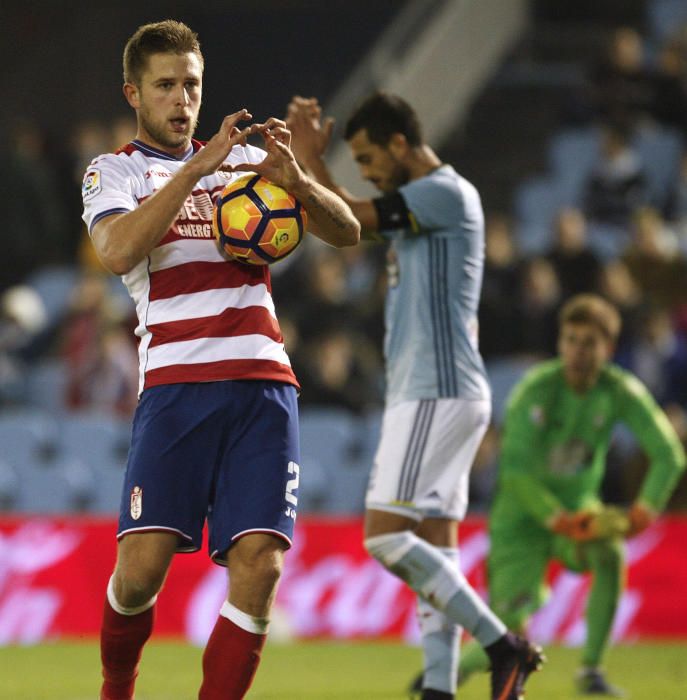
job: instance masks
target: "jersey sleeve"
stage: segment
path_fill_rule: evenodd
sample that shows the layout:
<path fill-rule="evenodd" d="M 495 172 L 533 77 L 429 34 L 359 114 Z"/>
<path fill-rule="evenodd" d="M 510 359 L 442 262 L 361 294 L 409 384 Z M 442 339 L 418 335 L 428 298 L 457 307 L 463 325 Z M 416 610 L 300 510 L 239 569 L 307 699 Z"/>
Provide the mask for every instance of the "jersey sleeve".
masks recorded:
<path fill-rule="evenodd" d="M 623 371 L 620 375 L 619 392 L 619 403 L 622 421 L 630 428 L 649 459 L 649 469 L 642 483 L 637 499 L 657 512 L 664 509 L 685 467 L 685 453 L 678 437 L 665 414 L 655 401 L 648 390 L 636 377 Z"/>
<path fill-rule="evenodd" d="M 126 213 L 137 208 L 138 202 L 134 194 L 131 178 L 122 167 L 120 159 L 115 155 L 105 155 L 96 159 L 91 163 L 84 176 L 82 188 L 82 196 L 84 208 L 83 219 L 90 233 L 97 222 L 107 216 L 118 213 Z"/>
<path fill-rule="evenodd" d="M 555 514 L 566 509 L 560 501 L 541 481 L 537 475 L 537 468 L 542 459 L 540 434 L 545 428 L 541 420 L 540 407 L 540 396 L 534 374 L 526 376 L 516 387 L 509 398 L 505 418 L 501 452 L 499 481 L 501 490 L 516 500 L 526 512 L 543 526 L 547 526 Z"/>

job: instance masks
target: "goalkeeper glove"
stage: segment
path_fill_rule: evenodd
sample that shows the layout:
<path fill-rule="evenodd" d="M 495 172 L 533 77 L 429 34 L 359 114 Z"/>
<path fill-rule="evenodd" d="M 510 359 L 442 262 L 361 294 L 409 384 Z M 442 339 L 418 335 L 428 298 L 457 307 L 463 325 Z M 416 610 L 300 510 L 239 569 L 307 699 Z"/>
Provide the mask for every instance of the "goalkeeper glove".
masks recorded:
<path fill-rule="evenodd" d="M 586 541 L 595 537 L 590 529 L 593 517 L 593 512 L 586 510 L 571 513 L 563 511 L 554 516 L 550 524 L 550 528 L 554 533 L 562 535 L 576 541 Z"/>
<path fill-rule="evenodd" d="M 645 505 L 639 502 L 635 502 L 631 507 L 628 514 L 629 526 L 626 535 L 628 537 L 632 537 L 642 532 L 653 523 L 657 516 L 657 514 Z"/>

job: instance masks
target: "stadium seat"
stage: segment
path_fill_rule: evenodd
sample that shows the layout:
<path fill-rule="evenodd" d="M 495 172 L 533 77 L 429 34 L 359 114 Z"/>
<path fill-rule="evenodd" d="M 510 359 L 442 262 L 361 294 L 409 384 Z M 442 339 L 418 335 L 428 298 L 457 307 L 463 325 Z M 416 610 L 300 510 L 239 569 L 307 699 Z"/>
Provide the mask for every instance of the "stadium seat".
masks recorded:
<path fill-rule="evenodd" d="M 26 283 L 38 292 L 45 307 L 49 327 L 58 320 L 66 310 L 69 304 L 72 292 L 80 275 L 76 268 L 69 266 L 48 266 L 38 269 L 27 278 Z"/>
<path fill-rule="evenodd" d="M 58 438 L 58 428 L 56 420 L 46 412 L 31 408 L 5 411 L 0 413 L 0 442 L 3 458 L 17 470 L 21 470 L 28 464 L 42 464 L 52 461 L 56 453 Z"/>
<path fill-rule="evenodd" d="M 488 361 L 486 368 L 492 391 L 492 421 L 497 425 L 502 425 L 504 417 L 506 402 L 511 390 L 533 363 L 531 359 L 506 357 L 506 358 Z"/>
<path fill-rule="evenodd" d="M 55 358 L 38 362 L 32 366 L 26 377 L 24 398 L 27 404 L 36 408 L 57 413 L 63 410 L 66 391 L 66 373 L 63 363 Z"/>

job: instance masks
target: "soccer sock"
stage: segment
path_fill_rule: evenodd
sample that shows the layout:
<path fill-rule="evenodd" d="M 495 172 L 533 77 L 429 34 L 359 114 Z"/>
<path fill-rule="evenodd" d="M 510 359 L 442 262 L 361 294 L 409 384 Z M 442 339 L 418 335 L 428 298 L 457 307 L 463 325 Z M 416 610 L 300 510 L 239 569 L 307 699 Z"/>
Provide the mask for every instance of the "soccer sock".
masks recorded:
<path fill-rule="evenodd" d="M 449 694 L 452 699 L 456 685 L 459 650 L 461 628 L 446 618 L 446 616 L 420 597 L 417 605 L 419 625 L 422 637 L 422 644 L 424 660 L 423 683 L 423 688 L 441 691 Z M 455 570 L 460 570 L 458 549 L 450 547 L 437 548 Z"/>
<path fill-rule="evenodd" d="M 203 680 L 199 695 L 199 700 L 239 700 L 245 696 L 253 680 L 259 664 L 261 652 L 266 639 L 269 622 L 266 618 L 256 618 L 241 611 L 226 601 L 220 610 L 220 614 L 206 646 L 203 657 Z"/>
<path fill-rule="evenodd" d="M 125 608 L 118 603 L 114 595 L 113 581 L 111 577 L 108 586 L 104 609 L 100 640 L 103 681 L 100 696 L 101 700 L 129 700 L 133 697 L 135 681 L 138 674 L 138 665 L 144 644 L 150 636 L 153 627 L 156 596 L 145 604 L 135 608 Z"/>
<path fill-rule="evenodd" d="M 488 646 L 505 634 L 505 626 L 472 588 L 461 572 L 454 568 L 437 549 L 411 532 L 404 531 L 367 538 L 365 542 L 368 552 L 389 570 L 407 583 L 412 590 L 438 610 L 442 611 L 450 621 L 465 628 L 483 646 Z"/>
<path fill-rule="evenodd" d="M 602 541 L 585 546 L 585 554 L 592 572 L 592 582 L 586 610 L 587 637 L 583 651 L 582 662 L 584 666 L 594 668 L 600 665 L 607 646 L 618 602 L 622 591 L 624 579 L 624 557 L 621 543 Z"/>

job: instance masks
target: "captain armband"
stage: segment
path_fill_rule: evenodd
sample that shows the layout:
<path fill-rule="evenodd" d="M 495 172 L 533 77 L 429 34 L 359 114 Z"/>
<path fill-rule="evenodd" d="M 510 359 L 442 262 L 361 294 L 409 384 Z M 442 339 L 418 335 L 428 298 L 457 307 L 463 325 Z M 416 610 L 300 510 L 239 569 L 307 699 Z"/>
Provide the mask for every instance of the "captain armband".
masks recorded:
<path fill-rule="evenodd" d="M 384 232 L 393 230 L 404 229 L 409 229 L 416 234 L 420 233 L 420 228 L 415 217 L 408 208 L 404 198 L 398 191 L 372 200 L 377 213 L 379 231 L 382 237 Z"/>

